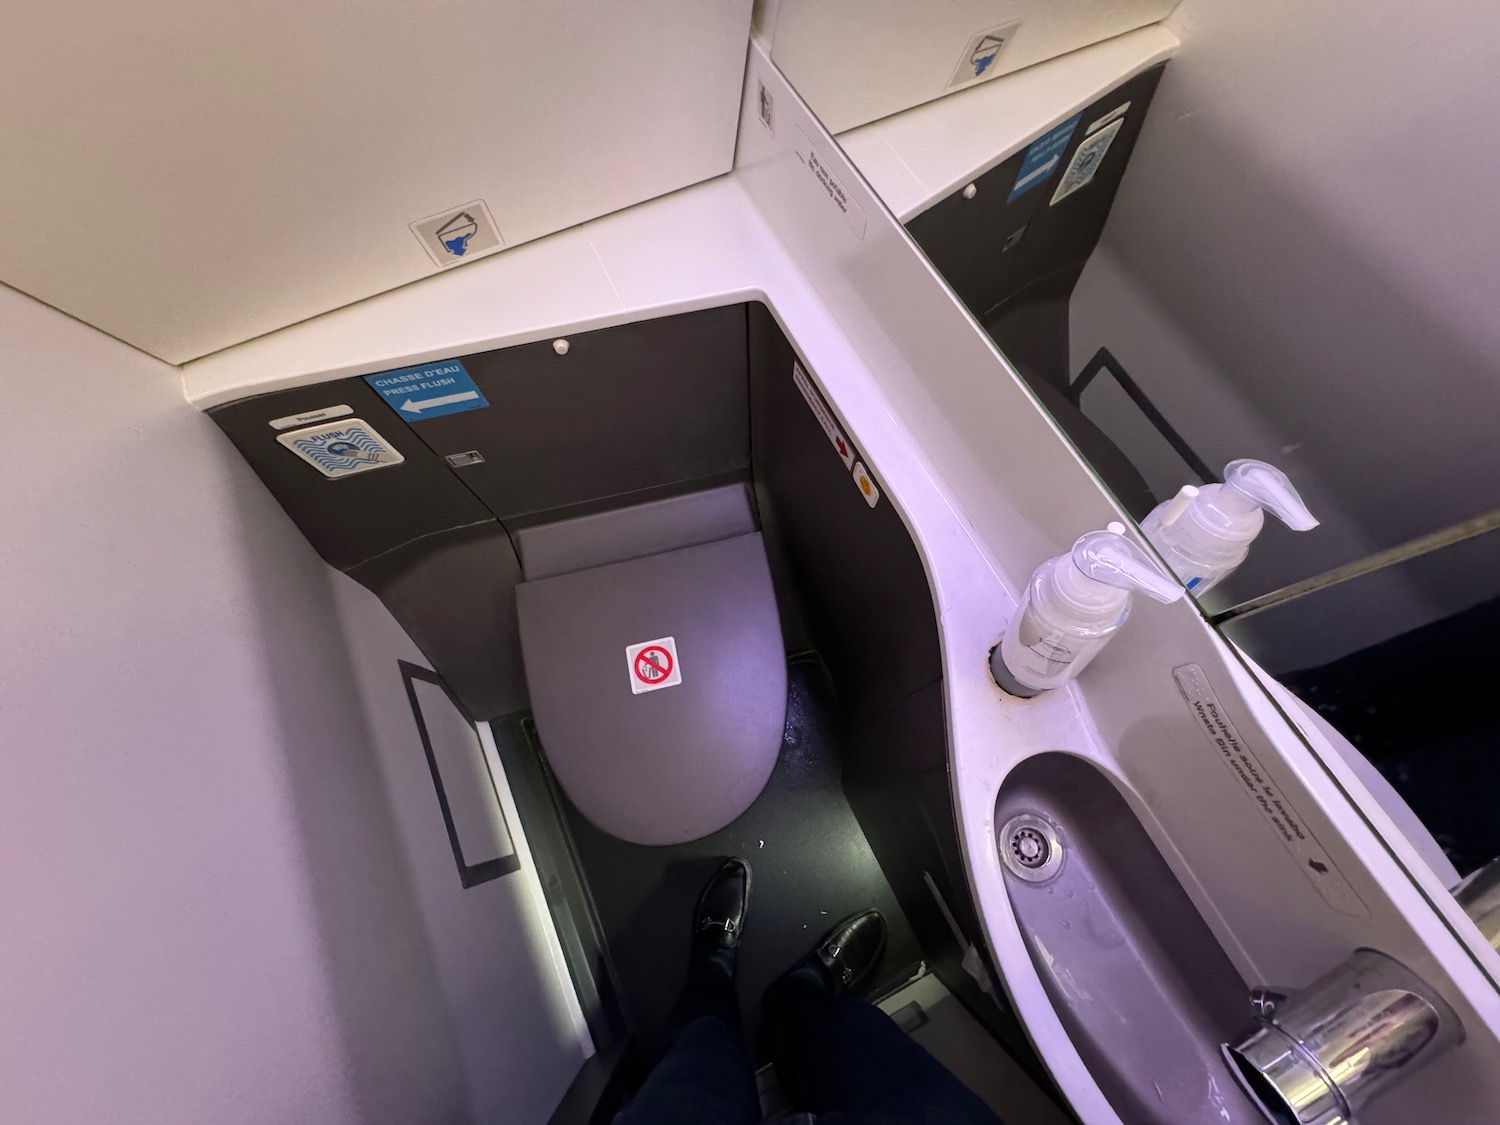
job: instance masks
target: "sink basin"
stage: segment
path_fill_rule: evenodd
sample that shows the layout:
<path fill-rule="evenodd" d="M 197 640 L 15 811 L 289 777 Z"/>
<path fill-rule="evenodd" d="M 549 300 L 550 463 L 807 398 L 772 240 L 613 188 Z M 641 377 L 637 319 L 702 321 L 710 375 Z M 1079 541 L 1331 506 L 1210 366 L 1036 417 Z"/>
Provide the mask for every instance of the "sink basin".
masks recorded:
<path fill-rule="evenodd" d="M 1182 1125 L 1201 1122 L 1262 1125 L 1266 1119 L 1240 1089 L 1220 1054 L 1220 1044 L 1243 1031 L 1248 1021 L 1247 987 L 1109 776 L 1083 758 L 1051 751 L 1026 760 L 1007 777 L 997 798 L 995 823 L 1009 897 L 1035 966 L 1073 1044 L 1119 1117 L 1130 1125 Z"/>

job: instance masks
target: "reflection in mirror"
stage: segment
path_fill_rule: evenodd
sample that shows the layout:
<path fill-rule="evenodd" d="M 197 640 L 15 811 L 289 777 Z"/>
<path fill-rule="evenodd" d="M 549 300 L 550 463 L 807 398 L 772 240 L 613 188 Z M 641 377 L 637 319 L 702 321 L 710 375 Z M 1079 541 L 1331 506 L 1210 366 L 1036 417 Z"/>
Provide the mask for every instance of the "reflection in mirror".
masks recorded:
<path fill-rule="evenodd" d="M 938 4 L 901 0 L 757 0 L 755 33 L 770 45 L 771 57 L 828 129 L 835 134 L 981 84 L 1088 45 L 1158 21 L 1172 11 L 1178 0 L 1074 0 L 1062 5 L 1050 0 L 950 0 Z"/>
<path fill-rule="evenodd" d="M 1449 887 L 1500 853 L 1493 812 L 1500 794 L 1500 727 L 1480 702 L 1500 674 L 1500 530 L 1500 444 L 1492 436 L 1500 410 L 1500 320 L 1492 315 L 1500 264 L 1478 233 L 1492 229 L 1488 187 L 1500 183 L 1500 161 L 1486 151 L 1471 156 L 1462 176 L 1434 177 L 1462 140 L 1451 91 L 1494 88 L 1479 42 L 1500 36 L 1500 9 L 1443 9 L 1424 13 L 1422 59 L 1411 57 L 1408 31 L 1351 0 L 1314 12 L 1292 2 L 1075 5 L 1065 30 L 1051 4 L 839 3 L 765 2 L 758 25 L 779 64 L 1075 447 L 1242 652 L 1301 697 L 1333 738 Z M 1500 885 L 1500 875 L 1471 881 L 1462 900 L 1477 918 Z"/>
<path fill-rule="evenodd" d="M 1226 637 L 1253 651 L 1268 632 L 1299 636 L 1321 627 L 1337 637 L 1344 619 L 1381 619 L 1389 578 L 1399 576 L 1418 585 L 1441 586 L 1446 573 L 1480 571 L 1488 577 L 1488 596 L 1472 605 L 1433 605 L 1428 623 L 1351 651 L 1308 645 L 1300 661 L 1292 644 L 1279 664 L 1262 660 L 1262 667 L 1295 695 L 1302 713 L 1293 717 L 1318 729 L 1361 778 L 1444 885 L 1456 889 L 1461 878 L 1471 880 L 1458 897 L 1493 946 L 1500 942 L 1500 867 L 1487 867 L 1500 853 L 1500 767 L 1500 716 L 1489 703 L 1500 669 L 1495 647 L 1500 625 L 1500 512 L 1473 524 L 1491 529 L 1443 548 L 1334 584 L 1268 599 L 1230 615 L 1220 624 Z"/>

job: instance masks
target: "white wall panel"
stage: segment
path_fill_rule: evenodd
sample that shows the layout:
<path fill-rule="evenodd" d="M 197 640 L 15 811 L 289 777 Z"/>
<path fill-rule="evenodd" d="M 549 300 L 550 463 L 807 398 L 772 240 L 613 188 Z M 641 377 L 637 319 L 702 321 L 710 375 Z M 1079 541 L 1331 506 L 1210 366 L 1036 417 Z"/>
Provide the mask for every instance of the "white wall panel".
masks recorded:
<path fill-rule="evenodd" d="M 731 163 L 751 0 L 645 0 L 627 5 L 564 0 L 550 4 L 315 0 L 269 0 L 253 5 L 157 0 L 113 4 L 62 0 L 9 11 L 0 53 L 0 279 L 172 363 L 184 361 L 447 268 L 436 265 L 408 224 L 482 199 L 508 247 L 727 171 Z"/>
<path fill-rule="evenodd" d="M 184 402 L 177 371 L 0 285 L 0 385 L 5 386 L 0 495 L 0 725 L 4 731 L 0 770 L 0 1121 L 43 1125 L 263 1125 L 272 1121 L 343 1125 L 544 1121 L 584 1050 L 518 872 L 459 897 L 452 861 L 435 867 L 400 834 L 416 807 L 441 836 L 441 819 L 403 693 L 396 710 L 365 709 L 366 664 L 378 660 L 390 675 L 411 646 L 372 596 L 334 598 L 330 572 L 210 420 Z M 504 1012 L 453 1010 L 453 947 L 467 941 L 470 994 L 488 999 L 508 988 Z M 494 1043 L 499 1023 L 511 1038 L 508 1054 L 474 1077 L 472 1053 Z M 386 751 L 417 765 L 416 788 L 396 791 Z M 425 913 L 435 895 L 448 909 L 436 933 Z M 360 662 L 351 662 L 345 635 L 358 636 Z"/>

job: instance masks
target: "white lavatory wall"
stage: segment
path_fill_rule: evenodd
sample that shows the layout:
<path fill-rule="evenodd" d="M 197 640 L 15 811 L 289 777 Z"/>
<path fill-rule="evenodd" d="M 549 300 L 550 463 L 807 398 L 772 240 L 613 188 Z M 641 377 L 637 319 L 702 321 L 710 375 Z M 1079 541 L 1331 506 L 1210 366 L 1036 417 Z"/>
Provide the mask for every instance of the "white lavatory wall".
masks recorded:
<path fill-rule="evenodd" d="M 109 1123 L 462 1122 L 477 1118 L 410 859 L 396 829 L 386 784 L 372 738 L 326 568 L 206 417 L 183 401 L 178 371 L 9 289 L 0 288 L 0 481 L 0 587 L 4 592 L 5 645 L 0 646 L 0 897 L 6 917 L 0 941 L 0 1120 L 68 1125 Z M 542 1120 L 579 1055 L 561 1056 L 557 1036 L 541 1035 L 529 1060 L 541 1077 L 512 1120 Z M 557 1021 L 527 993 L 506 1018 L 548 1027 Z M 519 930 L 516 941 L 491 951 L 498 963 L 534 956 Z"/>
<path fill-rule="evenodd" d="M 1250 596 L 1500 505 L 1500 445 L 1492 436 L 1500 410 L 1500 259 L 1493 254 L 1493 185 L 1500 181 L 1500 150 L 1486 141 L 1486 126 L 1500 111 L 1500 7 L 1474 0 L 1414 9 L 1391 0 L 1335 0 L 1314 6 L 1288 1 L 1185 0 L 1168 22 L 1184 46 L 1165 74 L 1100 247 L 1074 298 L 1074 366 L 1107 344 L 1211 465 L 1244 455 L 1271 457 L 1303 484 L 1329 526 L 1303 537 L 1272 529 L 1232 590 Z M 1278 651 L 1306 650 L 1305 664 L 1339 655 L 1339 643 L 1367 644 L 1500 593 L 1482 568 L 1455 565 L 1439 576 L 1400 574 L 1371 581 L 1363 607 L 1344 605 L 1335 624 L 1310 611 L 1297 622 L 1263 620 Z M 1105 390 L 1089 410 L 1122 405 Z"/>

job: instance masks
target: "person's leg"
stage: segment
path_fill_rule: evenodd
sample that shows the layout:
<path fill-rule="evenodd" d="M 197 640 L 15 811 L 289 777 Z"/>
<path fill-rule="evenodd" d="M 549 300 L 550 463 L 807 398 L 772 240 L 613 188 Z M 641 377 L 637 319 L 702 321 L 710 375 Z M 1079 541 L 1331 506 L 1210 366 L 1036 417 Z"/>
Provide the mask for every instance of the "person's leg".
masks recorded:
<path fill-rule="evenodd" d="M 746 861 L 733 858 L 720 867 L 705 888 L 694 915 L 694 935 L 686 984 L 674 1009 L 667 1050 L 629 1104 L 615 1118 L 615 1125 L 754 1125 L 761 1119 L 754 1072 L 743 1047 L 735 973 L 736 954 L 748 905 L 750 874 Z"/>
<path fill-rule="evenodd" d="M 865 915 L 841 923 L 810 956 L 768 990 L 763 1007 L 763 1020 L 777 1073 L 790 1098 L 803 1108 L 838 1119 L 923 1125 L 1001 1125 L 989 1107 L 878 1008 L 847 993 L 870 975 L 883 951 L 883 922 Z"/>
<path fill-rule="evenodd" d="M 990 1108 L 880 1009 L 861 999 L 848 998 L 836 1002 L 835 1012 L 806 1056 L 810 1094 L 817 1103 L 808 1107 L 820 1112 L 846 1111 L 851 1120 L 919 1125 L 1003 1125 Z"/>
<path fill-rule="evenodd" d="M 677 1031 L 666 1054 L 656 1065 L 637 1094 L 614 1119 L 615 1125 L 756 1125 L 761 1118 L 755 1077 L 741 1042 L 739 1032 L 714 1016 L 701 1016 Z"/>

